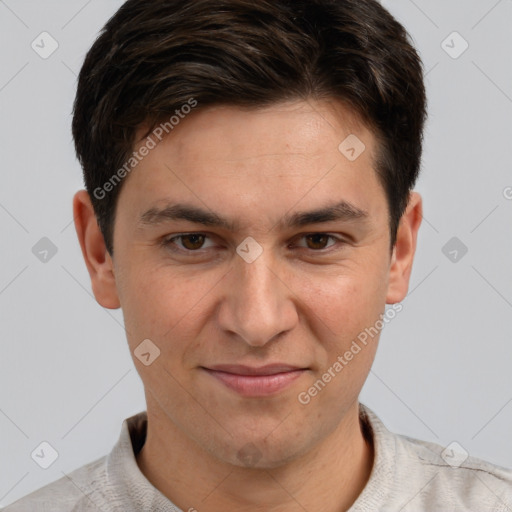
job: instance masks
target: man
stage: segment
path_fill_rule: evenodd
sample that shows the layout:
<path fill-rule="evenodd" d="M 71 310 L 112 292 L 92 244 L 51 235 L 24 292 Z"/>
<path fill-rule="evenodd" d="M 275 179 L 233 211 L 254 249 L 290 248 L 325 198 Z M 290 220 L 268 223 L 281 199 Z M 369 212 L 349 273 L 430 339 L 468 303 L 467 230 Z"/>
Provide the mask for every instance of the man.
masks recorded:
<path fill-rule="evenodd" d="M 421 198 L 413 189 L 419 171 L 426 102 L 421 63 L 402 26 L 375 0 L 128 0 L 109 22 L 87 55 L 80 74 L 73 121 L 73 134 L 87 189 L 74 195 L 74 212 L 77 233 L 97 301 L 104 307 L 123 310 L 129 347 L 145 388 L 147 411 L 126 420 L 114 451 L 6 508 L 10 511 L 266 511 L 357 511 L 512 510 L 512 472 L 477 459 L 443 454 L 443 447 L 391 433 L 358 398 L 373 361 L 381 328 L 399 311 L 407 291 L 422 213 Z"/>

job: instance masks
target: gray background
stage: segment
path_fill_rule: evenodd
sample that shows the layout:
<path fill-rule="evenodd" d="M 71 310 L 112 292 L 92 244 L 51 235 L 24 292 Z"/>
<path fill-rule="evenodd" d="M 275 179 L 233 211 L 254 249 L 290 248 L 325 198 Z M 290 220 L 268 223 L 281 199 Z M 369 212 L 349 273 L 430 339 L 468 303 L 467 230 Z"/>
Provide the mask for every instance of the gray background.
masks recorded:
<path fill-rule="evenodd" d="M 403 301 L 403 310 L 383 332 L 377 358 L 360 399 L 378 413 L 390 430 L 447 445 L 456 440 L 469 454 L 512 468 L 512 343 L 509 324 L 512 311 L 512 39 L 512 1 L 389 0 L 382 3 L 409 29 L 426 67 L 430 117 L 425 136 L 424 172 L 416 189 L 424 196 L 425 214 L 409 296 Z M 97 32 L 121 4 L 120 0 L 82 0 L 50 1 L 0 0 L 0 182 L 0 313 L 1 317 L 0 396 L 0 507 L 108 452 L 117 439 L 123 419 L 145 408 L 143 390 L 126 346 L 121 312 L 103 309 L 94 300 L 72 222 L 71 200 L 74 192 L 82 186 L 81 171 L 73 152 L 70 128 L 70 114 L 80 65 Z M 48 441 L 60 455 L 50 469 L 43 470 L 30 457 L 42 441 Z M 30 45 L 45 30 L 60 44 L 48 59 L 41 58 Z M 45 236 L 58 248 L 42 262 L 31 249 Z M 455 31 L 469 43 L 468 49 L 455 59 L 465 43 L 451 32 Z M 453 236 L 459 239 L 443 253 L 443 247 Z M 461 243 L 469 249 L 464 256 Z"/>

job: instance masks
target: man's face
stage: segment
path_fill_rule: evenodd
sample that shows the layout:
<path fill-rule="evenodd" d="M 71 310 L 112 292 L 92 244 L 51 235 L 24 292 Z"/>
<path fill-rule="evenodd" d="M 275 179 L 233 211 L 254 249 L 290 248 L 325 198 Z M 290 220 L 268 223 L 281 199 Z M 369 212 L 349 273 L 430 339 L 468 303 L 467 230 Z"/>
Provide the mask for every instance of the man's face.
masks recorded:
<path fill-rule="evenodd" d="M 374 359 L 378 335 L 359 351 L 307 404 L 299 400 L 349 349 L 362 331 L 375 325 L 390 299 L 389 282 L 391 259 L 387 201 L 373 165 L 376 148 L 374 136 L 340 105 L 313 101 L 282 104 L 259 110 L 245 111 L 230 107 L 218 107 L 192 112 L 128 176 L 119 197 L 114 230 L 114 275 L 132 353 L 148 338 L 161 352 L 148 367 L 133 357 L 145 387 L 149 413 L 174 426 L 210 454 L 226 462 L 242 465 L 245 454 L 261 467 L 272 467 L 305 453 L 340 426 L 357 399 Z M 179 203 L 225 219 L 234 226 L 206 225 L 173 217 L 169 208 Z M 296 214 L 325 208 L 344 203 L 336 220 L 310 218 L 306 224 L 298 224 Z M 367 147 L 354 161 L 350 148 L 343 154 L 337 146 L 352 133 Z"/>

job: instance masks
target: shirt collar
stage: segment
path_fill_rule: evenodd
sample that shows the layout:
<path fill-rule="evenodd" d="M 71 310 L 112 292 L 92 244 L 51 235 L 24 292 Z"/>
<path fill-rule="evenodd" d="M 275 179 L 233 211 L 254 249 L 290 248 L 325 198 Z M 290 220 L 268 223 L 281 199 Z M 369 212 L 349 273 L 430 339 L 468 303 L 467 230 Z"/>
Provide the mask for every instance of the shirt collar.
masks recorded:
<path fill-rule="evenodd" d="M 123 505 L 124 511 L 157 510 L 161 512 L 183 512 L 148 481 L 137 465 L 136 456 L 142 448 L 146 439 L 147 427 L 147 412 L 143 411 L 124 420 L 119 439 L 107 459 L 107 469 L 108 477 L 116 494 L 116 500 Z M 377 510 L 385 501 L 395 474 L 396 437 L 388 430 L 373 411 L 363 404 L 359 404 L 361 426 L 366 437 L 370 438 L 374 448 L 374 461 L 370 476 L 366 486 L 348 512 L 361 512 L 369 510 Z"/>
<path fill-rule="evenodd" d="M 145 442 L 147 430 L 147 413 L 144 411 L 124 420 L 119 439 L 107 459 L 107 471 L 108 477 L 116 494 L 116 499 L 122 507 L 118 508 L 124 512 L 151 510 L 157 510 L 161 512 L 183 512 L 177 507 L 156 488 L 146 478 L 137 465 L 136 457 Z"/>

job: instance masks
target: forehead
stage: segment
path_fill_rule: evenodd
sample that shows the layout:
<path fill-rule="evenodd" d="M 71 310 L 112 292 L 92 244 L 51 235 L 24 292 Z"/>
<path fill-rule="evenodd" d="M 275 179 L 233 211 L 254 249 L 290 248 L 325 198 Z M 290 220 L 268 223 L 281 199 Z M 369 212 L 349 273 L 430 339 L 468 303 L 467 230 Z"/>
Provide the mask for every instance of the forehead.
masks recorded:
<path fill-rule="evenodd" d="M 186 198 L 198 204 L 226 212 L 241 205 L 258 210 L 290 209 L 300 201 L 302 207 L 315 208 L 344 199 L 364 210 L 370 210 L 369 195 L 381 192 L 374 168 L 376 141 L 372 132 L 345 106 L 338 102 L 317 101 L 311 100 L 278 104 L 263 108 L 243 109 L 231 106 L 215 106 L 196 110 L 187 115 L 148 153 L 128 178 L 128 191 L 132 203 L 148 209 L 155 204 L 168 202 L 170 195 L 176 203 Z M 140 127 L 137 150 L 146 144 L 147 127 Z"/>
<path fill-rule="evenodd" d="M 197 152 L 197 146 L 201 145 L 202 153 L 209 152 L 213 157 L 220 150 L 224 160 L 228 161 L 230 156 L 248 159 L 265 155 L 264 150 L 275 149 L 276 153 L 292 155 L 293 149 L 310 157 L 329 150 L 338 149 L 339 144 L 349 136 L 354 135 L 363 140 L 368 152 L 373 154 L 375 141 L 374 134 L 351 108 L 338 100 L 303 100 L 290 101 L 259 108 L 244 108 L 227 105 L 216 105 L 203 108 L 199 105 L 196 109 L 180 118 L 173 116 L 173 126 L 169 126 L 168 119 L 164 118 L 150 133 L 150 137 L 158 138 L 151 134 L 158 133 L 160 141 L 164 136 L 166 143 L 173 143 L 173 153 L 178 156 L 189 156 L 187 152 Z M 136 134 L 137 145 L 143 145 L 148 126 L 140 126 Z M 224 144 L 219 146 L 219 136 Z"/>

